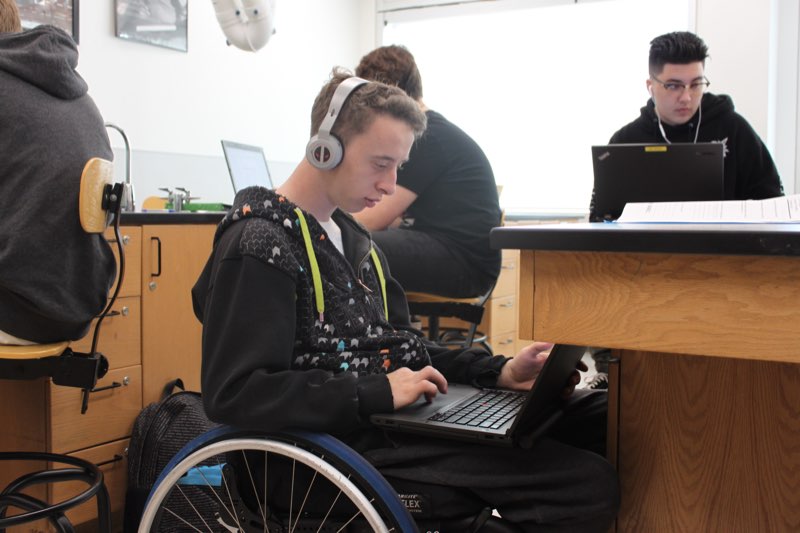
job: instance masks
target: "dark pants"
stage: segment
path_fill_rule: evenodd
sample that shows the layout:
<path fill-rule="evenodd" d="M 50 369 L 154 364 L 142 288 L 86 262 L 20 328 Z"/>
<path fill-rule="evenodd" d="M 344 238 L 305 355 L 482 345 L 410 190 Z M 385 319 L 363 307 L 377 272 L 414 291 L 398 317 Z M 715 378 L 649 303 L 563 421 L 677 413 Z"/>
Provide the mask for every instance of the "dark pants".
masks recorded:
<path fill-rule="evenodd" d="M 428 439 L 405 435 L 393 435 L 395 447 L 368 451 L 364 454 L 401 493 L 415 490 L 422 493 L 422 503 L 428 505 L 433 515 L 442 518 L 477 514 L 485 506 L 497 509 L 503 518 L 515 523 L 526 532 L 606 532 L 613 521 L 619 505 L 618 479 L 615 471 L 603 456 L 605 445 L 607 404 L 605 391 L 580 390 L 576 392 L 565 408 L 566 414 L 545 437 L 538 440 L 531 449 L 494 447 L 486 445 Z"/>
<path fill-rule="evenodd" d="M 474 261 L 451 243 L 424 232 L 405 229 L 393 228 L 372 233 L 372 238 L 386 255 L 392 276 L 399 282 L 405 291 L 430 293 L 455 298 L 479 296 L 487 292 L 497 278 L 473 265 Z M 497 251 L 497 263 L 500 264 L 500 252 Z"/>
<path fill-rule="evenodd" d="M 362 453 L 389 481 L 405 501 L 415 519 L 445 520 L 478 515 L 486 508 L 496 509 L 504 519 L 514 523 L 525 532 L 605 533 L 614 519 L 619 505 L 618 479 L 615 470 L 604 458 L 607 404 L 605 391 L 578 390 L 565 406 L 563 417 L 529 449 L 491 446 L 392 433 L 392 446 L 368 450 Z M 299 476 L 303 479 L 297 486 L 306 487 L 314 473 L 295 469 L 291 462 L 271 456 L 269 469 L 271 493 L 270 505 L 276 509 L 289 509 L 291 496 L 295 499 L 295 509 L 305 496 L 303 491 L 292 491 L 291 478 Z M 338 492 L 332 487 L 318 484 L 306 503 L 305 510 L 323 516 Z M 256 476 L 255 487 L 262 487 L 263 453 L 248 460 Z M 239 480 L 240 490 L 252 509 L 257 509 L 250 492 L 251 478 L 242 475 Z M 348 517 L 354 513 L 349 503 L 340 498 L 331 516 Z M 228 461 L 241 469 L 241 459 L 233 455 Z"/>
<path fill-rule="evenodd" d="M 608 348 L 594 347 L 590 347 L 589 350 L 595 365 L 596 372 L 609 373 L 609 364 L 611 357 L 611 350 Z"/>

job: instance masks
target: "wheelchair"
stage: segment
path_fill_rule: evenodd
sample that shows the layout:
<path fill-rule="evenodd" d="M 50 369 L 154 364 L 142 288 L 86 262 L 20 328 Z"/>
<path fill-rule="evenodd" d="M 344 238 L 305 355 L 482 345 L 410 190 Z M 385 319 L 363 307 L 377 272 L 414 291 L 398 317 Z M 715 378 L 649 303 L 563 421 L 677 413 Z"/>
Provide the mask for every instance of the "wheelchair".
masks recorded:
<path fill-rule="evenodd" d="M 518 533 L 519 529 L 495 516 L 487 509 L 478 515 L 446 520 L 414 520 L 395 490 L 372 465 L 348 446 L 331 435 L 303 430 L 288 430 L 270 433 L 249 431 L 223 426 L 208 431 L 186 444 L 164 469 L 151 490 L 140 521 L 138 533 L 191 531 L 243 533 L 334 532 L 364 533 L 369 532 Z"/>

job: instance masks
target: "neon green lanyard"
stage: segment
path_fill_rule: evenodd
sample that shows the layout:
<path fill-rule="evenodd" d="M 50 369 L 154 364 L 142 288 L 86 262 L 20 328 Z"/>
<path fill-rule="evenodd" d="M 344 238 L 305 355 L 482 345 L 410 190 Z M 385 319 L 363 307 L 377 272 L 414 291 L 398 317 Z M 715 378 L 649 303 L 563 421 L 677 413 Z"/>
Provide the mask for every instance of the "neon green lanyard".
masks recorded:
<path fill-rule="evenodd" d="M 312 243 L 310 234 L 306 220 L 300 208 L 295 208 L 295 212 L 298 216 L 305 247 L 310 264 L 315 296 L 316 307 L 320 318 L 320 322 L 324 322 L 324 308 L 325 308 L 321 277 L 320 271 Z M 386 293 L 386 283 L 381 264 L 374 247 L 371 247 L 370 254 L 375 266 L 377 276 L 378 276 L 382 292 L 384 312 L 388 321 L 388 309 Z"/>
<path fill-rule="evenodd" d="M 388 322 L 388 307 L 386 293 L 386 283 L 384 275 L 380 261 L 376 251 L 374 247 L 371 247 L 370 252 L 371 257 L 374 263 L 376 269 L 376 273 L 379 279 L 383 300 L 384 314 Z"/>

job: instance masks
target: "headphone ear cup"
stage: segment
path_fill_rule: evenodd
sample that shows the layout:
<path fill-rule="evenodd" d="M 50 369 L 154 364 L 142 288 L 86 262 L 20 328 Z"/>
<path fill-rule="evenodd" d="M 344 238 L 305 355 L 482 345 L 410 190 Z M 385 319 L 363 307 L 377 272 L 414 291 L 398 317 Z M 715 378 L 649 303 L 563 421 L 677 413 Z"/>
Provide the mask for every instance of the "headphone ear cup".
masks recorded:
<path fill-rule="evenodd" d="M 323 170 L 330 170 L 338 166 L 343 157 L 343 147 L 336 137 L 332 135 L 326 136 L 315 135 L 309 141 L 306 148 L 306 157 L 310 164 L 316 168 Z"/>
<path fill-rule="evenodd" d="M 342 143 L 332 132 L 337 119 L 341 110 L 351 93 L 359 87 L 367 83 L 364 79 L 353 76 L 342 81 L 334 92 L 325 117 L 319 126 L 318 133 L 309 140 L 306 149 L 306 158 L 313 167 L 323 170 L 329 170 L 338 166 L 343 158 L 344 150 Z"/>

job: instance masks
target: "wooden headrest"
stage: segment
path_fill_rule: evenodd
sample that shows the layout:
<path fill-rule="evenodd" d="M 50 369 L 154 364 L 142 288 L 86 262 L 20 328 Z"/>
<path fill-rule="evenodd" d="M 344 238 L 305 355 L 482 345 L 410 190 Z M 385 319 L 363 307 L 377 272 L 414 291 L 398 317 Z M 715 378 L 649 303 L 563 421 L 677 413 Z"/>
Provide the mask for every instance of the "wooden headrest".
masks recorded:
<path fill-rule="evenodd" d="M 79 203 L 79 210 L 81 226 L 88 233 L 102 233 L 108 225 L 108 212 L 102 206 L 103 193 L 105 186 L 112 183 L 113 171 L 113 165 L 110 161 L 99 158 L 92 158 L 86 163 L 81 176 Z"/>

